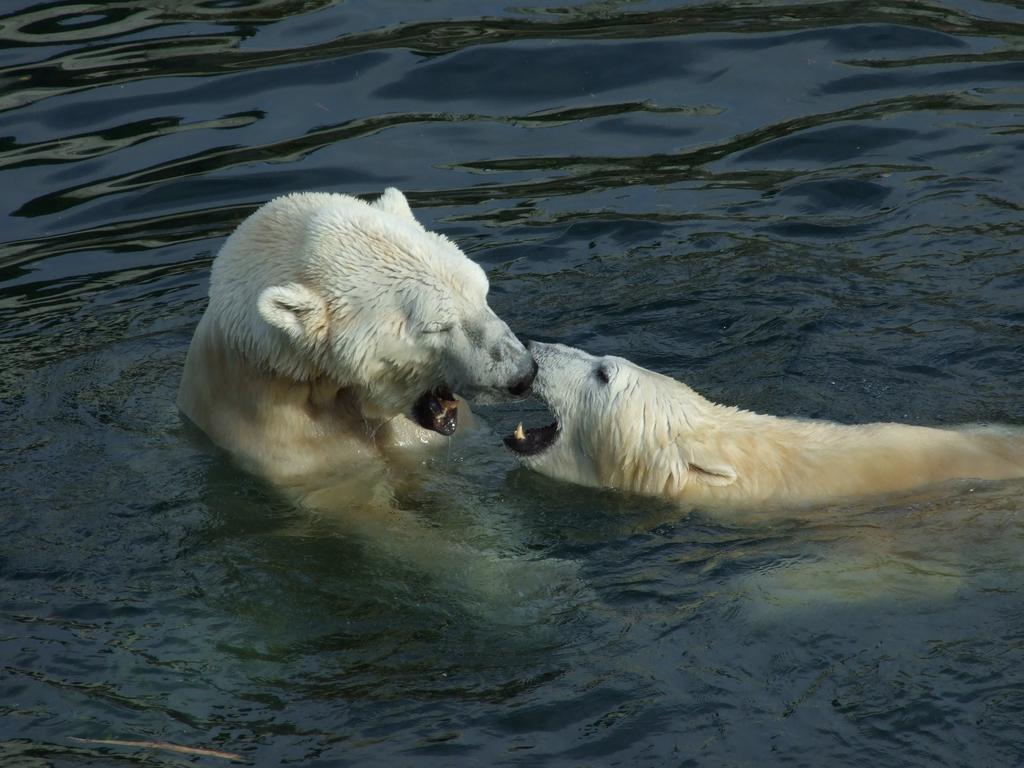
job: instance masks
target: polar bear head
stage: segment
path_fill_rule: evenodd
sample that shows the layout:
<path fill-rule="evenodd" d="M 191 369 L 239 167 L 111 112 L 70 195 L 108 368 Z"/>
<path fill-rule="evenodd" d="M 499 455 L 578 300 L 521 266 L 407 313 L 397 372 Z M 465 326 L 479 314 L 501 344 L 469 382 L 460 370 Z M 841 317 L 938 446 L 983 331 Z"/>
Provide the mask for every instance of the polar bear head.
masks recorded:
<path fill-rule="evenodd" d="M 427 230 L 415 219 L 403 194 L 390 188 L 374 204 L 339 194 L 302 193 L 279 198 L 260 208 L 231 235 L 214 262 L 209 296 L 221 333 L 238 351 L 274 372 L 295 380 L 327 380 L 352 393 L 366 416 L 385 418 L 422 407 L 453 400 L 452 391 L 471 399 L 524 394 L 536 369 L 530 354 L 487 304 L 488 281 L 482 269 L 445 237 Z M 418 421 L 447 435 L 455 428 L 453 420 L 432 419 L 428 406 Z"/>
<path fill-rule="evenodd" d="M 548 426 L 525 429 L 521 426 L 504 440 L 526 466 L 557 479 L 595 487 L 613 488 L 650 495 L 678 495 L 689 482 L 723 487 L 736 481 L 736 471 L 711 448 L 714 427 L 706 417 L 708 402 L 686 385 L 617 357 L 598 357 L 570 347 L 533 342 L 529 347 L 540 367 L 532 391 L 545 400 L 557 419 Z"/>

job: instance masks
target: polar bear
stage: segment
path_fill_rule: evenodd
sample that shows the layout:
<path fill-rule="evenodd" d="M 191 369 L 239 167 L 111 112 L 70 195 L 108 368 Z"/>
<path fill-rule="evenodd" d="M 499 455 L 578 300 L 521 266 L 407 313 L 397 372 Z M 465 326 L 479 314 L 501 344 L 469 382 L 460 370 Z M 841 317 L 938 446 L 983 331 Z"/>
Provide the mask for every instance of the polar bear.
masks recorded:
<path fill-rule="evenodd" d="M 712 403 L 684 384 L 617 357 L 597 357 L 567 346 L 533 343 L 529 346 L 540 367 L 532 390 L 547 402 L 557 420 L 551 425 L 524 430 L 521 423 L 505 441 L 525 465 L 548 476 L 580 484 L 673 498 L 697 504 L 788 506 L 863 495 L 904 491 L 955 478 L 1004 479 L 1024 476 L 1024 432 L 1013 428 L 977 427 L 943 429 L 888 423 L 849 426 L 830 422 L 779 418 Z"/>
<path fill-rule="evenodd" d="M 223 245 L 213 262 L 207 307 L 197 327 L 187 355 L 178 396 L 179 410 L 245 467 L 281 486 L 337 489 L 348 479 L 351 488 L 367 488 L 370 474 L 385 471 L 390 460 L 417 447 L 438 443 L 470 416 L 457 397 L 507 398 L 525 393 L 536 371 L 532 356 L 487 304 L 488 281 L 482 269 L 442 235 L 427 231 L 413 216 L 404 194 L 390 187 L 372 204 L 343 194 L 297 193 L 271 200 L 242 222 Z"/>

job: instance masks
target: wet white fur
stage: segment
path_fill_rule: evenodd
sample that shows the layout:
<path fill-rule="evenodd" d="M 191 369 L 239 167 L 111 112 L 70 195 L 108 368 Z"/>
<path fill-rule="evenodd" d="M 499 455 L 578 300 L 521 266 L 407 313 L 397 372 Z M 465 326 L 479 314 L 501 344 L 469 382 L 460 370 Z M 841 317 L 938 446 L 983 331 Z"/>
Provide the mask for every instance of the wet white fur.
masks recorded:
<path fill-rule="evenodd" d="M 549 476 L 589 486 L 615 488 L 643 494 L 676 498 L 701 504 L 793 504 L 906 490 L 956 478 L 1000 479 L 1024 476 L 1024 437 L 1019 429 L 995 427 L 942 429 L 886 423 L 850 426 L 831 422 L 778 418 L 715 404 L 682 383 L 617 357 L 597 357 L 569 347 L 534 343 L 530 346 L 540 369 L 532 389 L 549 403 L 561 425 L 561 435 L 554 445 L 542 453 L 523 460 L 526 465 Z M 609 380 L 606 384 L 596 373 L 601 367 Z"/>
<path fill-rule="evenodd" d="M 314 486 L 335 475 L 351 476 L 353 485 L 371 485 L 367 467 L 405 452 L 411 446 L 445 440 L 406 418 L 415 400 L 427 389 L 444 383 L 468 398 L 504 390 L 528 374 L 533 362 L 519 341 L 487 305 L 488 282 L 484 272 L 445 237 L 425 230 L 413 215 L 402 192 L 390 188 L 373 204 L 340 194 L 300 193 L 274 199 L 247 218 L 225 242 L 213 263 L 208 306 L 196 330 L 184 368 L 177 404 L 185 415 L 246 466 L 280 484 Z M 471 418 L 464 404 L 460 409 L 460 427 Z"/>

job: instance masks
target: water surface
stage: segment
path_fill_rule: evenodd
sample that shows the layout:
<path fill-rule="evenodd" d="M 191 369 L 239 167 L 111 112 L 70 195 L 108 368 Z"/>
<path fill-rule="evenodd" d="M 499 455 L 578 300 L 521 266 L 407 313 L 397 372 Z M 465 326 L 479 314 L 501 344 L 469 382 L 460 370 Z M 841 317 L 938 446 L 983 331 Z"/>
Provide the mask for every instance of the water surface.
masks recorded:
<path fill-rule="evenodd" d="M 522 337 L 558 340 L 626 357 L 684 380 L 710 398 L 780 415 L 923 423 L 1024 422 L 1024 10 L 1018 2 L 550 3 L 276 1 L 36 4 L 11 0 L 0 18 L 0 435 L 0 762 L 32 766 L 221 764 L 166 752 L 84 743 L 75 738 L 163 741 L 235 752 L 257 766 L 428 765 L 1017 765 L 1024 757 L 1023 484 L 954 483 L 943 490 L 784 517 L 729 516 L 563 485 L 519 471 L 496 437 L 520 415 L 515 408 L 484 409 L 495 430 L 456 446 L 401 503 L 474 556 L 447 577 L 428 576 L 330 519 L 294 509 L 184 429 L 173 403 L 184 354 L 205 302 L 209 264 L 228 231 L 266 199 L 312 188 L 370 196 L 393 184 L 405 190 L 425 224 L 455 238 L 491 275 L 491 304 Z"/>

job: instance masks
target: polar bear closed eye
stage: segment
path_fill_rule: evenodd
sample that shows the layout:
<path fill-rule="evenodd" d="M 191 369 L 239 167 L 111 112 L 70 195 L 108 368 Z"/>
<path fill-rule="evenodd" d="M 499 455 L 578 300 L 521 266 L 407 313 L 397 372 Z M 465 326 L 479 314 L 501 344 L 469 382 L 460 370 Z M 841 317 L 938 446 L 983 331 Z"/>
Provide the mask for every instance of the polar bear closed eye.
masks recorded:
<path fill-rule="evenodd" d="M 523 394 L 534 378 L 533 358 L 487 303 L 488 282 L 483 270 L 445 237 L 428 231 L 416 220 L 402 192 L 390 188 L 373 204 L 340 194 L 300 193 L 275 199 L 244 220 L 223 245 L 212 266 L 208 305 L 189 348 L 178 397 L 179 408 L 216 443 L 231 452 L 243 465 L 279 484 L 297 485 L 337 474 L 358 474 L 361 466 L 451 434 L 468 415 L 456 397 L 493 399 Z"/>
<path fill-rule="evenodd" d="M 532 390 L 547 402 L 557 420 L 548 426 L 526 429 L 521 425 L 505 441 L 526 466 L 551 477 L 580 484 L 682 499 L 699 503 L 803 503 L 843 497 L 907 490 L 954 478 L 1001 479 L 1024 476 L 1024 432 L 1011 428 L 977 427 L 942 429 L 886 423 L 849 426 L 830 422 L 779 418 L 714 404 L 684 384 L 616 357 L 597 357 L 567 346 L 532 343 L 530 347 L 540 368 Z"/>

